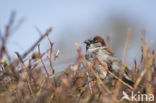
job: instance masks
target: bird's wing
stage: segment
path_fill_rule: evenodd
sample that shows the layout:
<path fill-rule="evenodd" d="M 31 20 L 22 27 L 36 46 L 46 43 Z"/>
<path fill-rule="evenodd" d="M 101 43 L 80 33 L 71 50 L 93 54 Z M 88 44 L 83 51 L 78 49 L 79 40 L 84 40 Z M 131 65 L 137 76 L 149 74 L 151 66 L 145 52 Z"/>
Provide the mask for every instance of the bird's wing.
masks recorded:
<path fill-rule="evenodd" d="M 113 51 L 108 48 L 107 49 L 106 47 L 102 49 L 106 52 L 104 53 L 106 53 L 111 56 L 115 56 L 114 55 Z"/>

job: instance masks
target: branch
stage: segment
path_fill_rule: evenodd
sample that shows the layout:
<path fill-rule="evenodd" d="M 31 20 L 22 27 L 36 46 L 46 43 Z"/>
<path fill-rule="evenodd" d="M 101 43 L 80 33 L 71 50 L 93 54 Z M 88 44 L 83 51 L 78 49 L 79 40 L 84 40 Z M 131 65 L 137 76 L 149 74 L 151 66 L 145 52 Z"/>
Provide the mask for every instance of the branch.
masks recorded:
<path fill-rule="evenodd" d="M 47 29 L 46 33 L 44 34 L 32 45 L 22 56 L 23 60 L 36 46 L 45 38 L 45 37 L 49 35 L 49 34 L 52 30 L 52 27 L 48 28 L 50 29 Z"/>

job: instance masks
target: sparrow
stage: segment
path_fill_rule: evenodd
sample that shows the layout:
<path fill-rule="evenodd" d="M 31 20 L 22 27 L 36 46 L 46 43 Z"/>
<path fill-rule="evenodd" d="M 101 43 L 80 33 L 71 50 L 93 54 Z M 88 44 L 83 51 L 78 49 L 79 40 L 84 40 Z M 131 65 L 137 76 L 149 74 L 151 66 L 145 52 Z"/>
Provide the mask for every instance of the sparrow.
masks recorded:
<path fill-rule="evenodd" d="M 99 36 L 94 36 L 96 37 L 89 38 L 89 39 L 84 41 L 84 42 L 86 45 L 86 52 L 85 57 L 90 63 L 94 63 L 92 62 L 97 58 L 101 61 L 102 61 L 103 65 L 104 63 L 110 71 L 117 76 L 119 75 L 119 71 L 122 67 L 123 66 L 120 60 L 114 56 L 114 54 L 112 50 L 111 50 L 107 47 L 105 42 L 103 38 Z M 106 78 L 110 79 L 108 80 L 112 80 L 115 78 L 106 72 L 108 71 L 102 69 L 102 65 L 97 65 L 95 70 L 101 79 L 104 80 Z M 134 82 L 130 79 L 127 71 L 124 71 L 123 77 L 122 80 L 132 86 L 134 85 Z"/>

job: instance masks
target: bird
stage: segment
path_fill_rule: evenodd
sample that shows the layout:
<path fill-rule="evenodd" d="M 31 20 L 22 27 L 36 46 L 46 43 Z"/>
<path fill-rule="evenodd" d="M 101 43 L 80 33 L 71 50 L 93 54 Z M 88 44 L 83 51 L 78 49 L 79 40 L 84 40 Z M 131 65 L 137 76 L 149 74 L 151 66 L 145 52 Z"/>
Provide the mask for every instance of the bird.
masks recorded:
<path fill-rule="evenodd" d="M 121 59 L 116 58 L 114 55 L 113 51 L 108 48 L 104 40 L 101 36 L 95 36 L 93 37 L 92 37 L 84 41 L 84 42 L 86 45 L 86 52 L 85 57 L 90 63 L 94 63 L 93 62 L 96 58 L 100 60 L 101 62 L 102 60 L 102 63 L 106 65 L 109 70 L 110 71 L 117 76 L 119 75 L 119 72 L 123 65 L 122 64 L 120 60 Z M 97 65 L 95 70 L 101 79 L 104 80 L 107 78 L 110 80 L 116 79 L 114 77 L 107 72 L 107 70 L 102 69 L 102 65 Z M 122 80 L 128 84 L 132 86 L 134 85 L 134 83 L 129 76 L 128 72 L 125 70 L 123 74 L 123 76 Z"/>

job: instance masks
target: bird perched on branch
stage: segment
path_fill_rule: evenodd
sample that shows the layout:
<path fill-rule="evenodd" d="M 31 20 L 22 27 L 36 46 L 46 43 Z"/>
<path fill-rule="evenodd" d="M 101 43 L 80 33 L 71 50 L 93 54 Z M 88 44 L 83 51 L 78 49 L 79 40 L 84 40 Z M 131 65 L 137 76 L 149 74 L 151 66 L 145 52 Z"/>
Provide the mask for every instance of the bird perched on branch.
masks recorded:
<path fill-rule="evenodd" d="M 114 58 L 114 53 L 108 48 L 107 47 L 105 42 L 103 38 L 99 36 L 95 36 L 95 37 L 89 39 L 83 42 L 86 44 L 86 54 L 85 56 L 88 61 L 92 63 L 93 63 L 93 62 L 96 58 L 100 60 L 105 65 L 106 65 L 110 72 L 111 72 L 117 76 L 119 75 L 119 71 L 122 67 L 122 64 L 120 60 L 115 57 Z M 102 65 L 97 65 L 95 70 L 101 79 L 109 78 L 107 79 L 111 80 L 114 79 L 107 71 L 107 70 L 102 69 Z M 127 72 L 125 70 L 123 76 L 122 80 L 132 86 L 133 86 L 134 82 L 130 79 Z"/>

